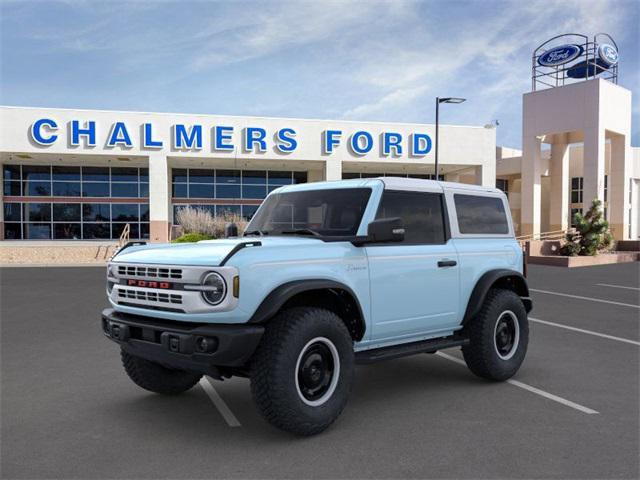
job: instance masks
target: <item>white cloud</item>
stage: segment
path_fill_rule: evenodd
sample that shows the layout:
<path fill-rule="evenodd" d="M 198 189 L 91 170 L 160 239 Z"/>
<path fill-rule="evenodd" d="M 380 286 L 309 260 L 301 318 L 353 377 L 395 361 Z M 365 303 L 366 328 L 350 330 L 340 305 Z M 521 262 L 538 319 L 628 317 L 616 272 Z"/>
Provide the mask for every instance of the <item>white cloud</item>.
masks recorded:
<path fill-rule="evenodd" d="M 243 12 L 231 21 L 232 27 L 223 32 L 201 33 L 200 38 L 214 42 L 215 52 L 205 52 L 193 60 L 192 65 L 198 69 L 221 66 L 231 63 L 236 63 L 262 57 L 284 49 L 291 50 L 297 47 L 318 43 L 334 41 L 343 35 L 353 37 L 353 31 L 362 32 L 382 16 L 388 19 L 404 15 L 406 11 L 406 4 L 403 0 L 393 1 L 369 1 L 344 0 L 342 1 L 306 2 L 262 4 L 257 12 Z"/>
<path fill-rule="evenodd" d="M 373 87 L 376 91 L 375 98 L 347 109 L 344 118 L 363 119 L 373 116 L 383 116 L 386 112 L 401 109 L 424 94 L 434 97 L 445 88 L 448 93 L 465 84 L 463 78 L 475 79 L 476 85 L 472 93 L 481 105 L 484 98 L 491 97 L 491 111 L 486 113 L 493 117 L 502 105 L 528 89 L 531 52 L 539 43 L 560 33 L 576 31 L 592 35 L 599 31 L 617 32 L 626 13 L 614 0 L 602 1 L 564 0 L 558 1 L 511 2 L 493 18 L 483 17 L 476 22 L 474 18 L 461 19 L 459 30 L 442 35 L 440 29 L 434 28 L 436 35 L 432 35 L 429 30 L 419 29 L 417 23 L 410 26 L 420 33 L 414 43 L 407 44 L 401 38 L 398 42 L 392 39 L 376 40 L 375 44 L 384 46 L 378 50 L 380 57 L 390 59 L 383 63 L 373 60 L 359 65 L 354 77 L 357 82 Z M 492 2 L 483 2 L 488 8 Z"/>
<path fill-rule="evenodd" d="M 373 115 L 391 108 L 395 108 L 406 105 L 423 95 L 427 91 L 428 86 L 424 85 L 422 86 L 407 88 L 400 88 L 389 93 L 372 103 L 368 103 L 357 106 L 347 111 L 343 114 L 343 118 L 348 119 L 358 119 Z"/>
<path fill-rule="evenodd" d="M 264 2 L 163 1 L 91 2 L 84 0 L 67 0 L 63 2 L 3 2 L 2 25 L 12 27 L 16 48 L 37 44 L 38 55 L 55 56 L 60 69 L 82 69 L 85 57 L 107 66 L 106 71 L 112 78 L 120 77 L 118 101 L 132 98 L 138 109 L 165 109 L 169 101 L 172 109 L 217 108 L 223 101 L 231 113 L 282 114 L 316 117 L 336 116 L 357 120 L 425 121 L 425 113 L 431 112 L 435 95 L 467 96 L 470 100 L 461 108 L 447 110 L 447 117 L 480 125 L 498 116 L 520 121 L 521 94 L 529 88 L 532 50 L 546 39 L 560 33 L 575 31 L 591 35 L 599 31 L 610 31 L 614 37 L 628 36 L 629 18 L 631 12 L 638 16 L 638 1 L 591 0 L 437 1 L 376 1 L 356 0 Z M 96 78 L 96 91 L 109 92 L 111 85 Z M 638 77 L 621 66 L 621 76 L 627 79 Z M 507 127 L 519 139 L 519 124 Z M 621 52 L 621 58 L 638 53 L 628 48 Z M 79 93 L 70 86 L 68 95 L 73 98 Z M 54 88 L 60 93 L 65 87 L 59 85 Z"/>

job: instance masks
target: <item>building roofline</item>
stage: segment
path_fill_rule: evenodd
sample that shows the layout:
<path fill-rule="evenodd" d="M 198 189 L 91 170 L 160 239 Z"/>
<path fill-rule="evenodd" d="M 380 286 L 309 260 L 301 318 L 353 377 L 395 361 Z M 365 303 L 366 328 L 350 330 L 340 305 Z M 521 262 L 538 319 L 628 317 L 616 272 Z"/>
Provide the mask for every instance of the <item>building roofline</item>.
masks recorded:
<path fill-rule="evenodd" d="M 0 105 L 0 108 L 4 109 L 27 110 L 25 109 L 44 110 L 57 110 L 75 112 L 88 112 L 111 113 L 129 114 L 152 115 L 182 116 L 195 117 L 217 117 L 237 119 L 281 120 L 297 121 L 304 122 L 335 122 L 357 124 L 394 125 L 400 125 L 428 127 L 435 127 L 434 123 L 394 122 L 332 119 L 312 118 L 278 117 L 239 115 L 211 114 L 203 113 L 186 113 L 142 111 L 117 110 L 99 109 L 73 108 L 30 106 L 4 105 Z M 487 129 L 483 126 L 473 125 L 456 125 L 440 123 L 440 127 L 472 128 L 475 129 Z"/>

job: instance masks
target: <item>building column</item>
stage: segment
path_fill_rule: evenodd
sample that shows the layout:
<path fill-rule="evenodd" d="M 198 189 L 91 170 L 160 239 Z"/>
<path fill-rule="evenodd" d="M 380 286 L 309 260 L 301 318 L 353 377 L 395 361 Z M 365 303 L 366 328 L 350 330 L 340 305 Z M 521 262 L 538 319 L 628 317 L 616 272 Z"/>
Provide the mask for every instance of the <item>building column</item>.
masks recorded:
<path fill-rule="evenodd" d="M 450 182 L 458 182 L 460 181 L 460 177 L 458 173 L 449 173 L 445 174 L 445 181 Z"/>
<path fill-rule="evenodd" d="M 324 179 L 324 174 L 325 174 L 324 170 L 314 169 L 309 169 L 308 172 L 307 179 L 308 183 L 323 181 Z"/>
<path fill-rule="evenodd" d="M 631 206 L 629 202 L 630 192 L 630 182 L 632 162 L 632 153 L 630 143 L 629 135 L 614 135 L 611 140 L 611 147 L 610 170 L 608 180 L 608 207 L 611 232 L 616 240 L 622 240 L 630 238 L 629 229 L 629 213 Z"/>
<path fill-rule="evenodd" d="M 495 158 L 493 162 L 489 162 L 483 165 L 479 165 L 474 167 L 475 177 L 475 184 L 478 185 L 491 188 L 496 188 L 496 177 Z"/>
<path fill-rule="evenodd" d="M 605 152 L 605 130 L 597 126 L 584 131 L 583 181 L 583 211 L 587 211 L 590 207 L 593 200 L 598 198 L 602 203 L 604 199 Z"/>
<path fill-rule="evenodd" d="M 338 159 L 327 159 L 325 162 L 325 169 L 324 174 L 325 172 L 324 181 L 333 181 L 342 180 L 342 161 Z"/>
<path fill-rule="evenodd" d="M 521 207 L 521 235 L 540 234 L 541 210 L 541 176 L 542 172 L 541 149 L 541 139 L 533 135 L 527 136 L 523 139 L 523 151 L 521 175 L 522 180 Z"/>
<path fill-rule="evenodd" d="M 521 212 L 522 204 L 521 199 L 522 183 L 521 178 L 509 178 L 509 189 L 508 198 L 515 230 L 516 236 L 522 235 L 521 228 Z"/>
<path fill-rule="evenodd" d="M 170 172 L 166 155 L 159 153 L 149 155 L 149 183 L 150 225 L 150 242 L 169 242 L 170 216 L 171 199 L 170 192 Z"/>
<path fill-rule="evenodd" d="M 550 179 L 551 185 L 549 221 L 551 231 L 565 230 L 568 228 L 569 204 L 569 151 L 568 144 L 566 140 L 566 134 L 557 136 L 559 141 L 553 143 L 551 148 L 550 169 Z"/>

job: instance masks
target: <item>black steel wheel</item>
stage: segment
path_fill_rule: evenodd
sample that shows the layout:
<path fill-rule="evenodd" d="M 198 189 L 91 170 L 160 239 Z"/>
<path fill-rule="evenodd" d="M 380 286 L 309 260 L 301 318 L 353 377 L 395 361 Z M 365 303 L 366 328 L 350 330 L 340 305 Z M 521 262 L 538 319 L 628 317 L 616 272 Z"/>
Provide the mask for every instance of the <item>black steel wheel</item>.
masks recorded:
<path fill-rule="evenodd" d="M 337 349 L 331 341 L 324 337 L 316 337 L 307 343 L 299 355 L 296 368 L 296 387 L 301 400 L 309 406 L 319 406 L 329 399 L 335 390 L 340 372 L 340 361 Z"/>
<path fill-rule="evenodd" d="M 353 341 L 343 321 L 333 312 L 321 308 L 309 307 L 296 307 L 281 312 L 267 324 L 264 336 L 251 362 L 251 390 L 258 409 L 265 419 L 278 428 L 299 435 L 311 435 L 319 433 L 328 427 L 338 418 L 345 406 L 351 389 L 354 371 Z"/>
<path fill-rule="evenodd" d="M 494 329 L 494 347 L 498 356 L 503 360 L 510 360 L 517 351 L 520 335 L 520 331 L 518 319 L 514 312 L 510 310 L 506 310 L 499 316 Z"/>
<path fill-rule="evenodd" d="M 518 370 L 524 360 L 527 350 L 529 333 L 527 315 L 523 302 L 514 291 L 502 289 L 490 289 L 480 312 L 465 326 L 465 330 L 469 337 L 470 343 L 462 348 L 464 359 L 469 369 L 475 374 L 483 378 L 499 381 L 505 380 L 513 376 Z"/>

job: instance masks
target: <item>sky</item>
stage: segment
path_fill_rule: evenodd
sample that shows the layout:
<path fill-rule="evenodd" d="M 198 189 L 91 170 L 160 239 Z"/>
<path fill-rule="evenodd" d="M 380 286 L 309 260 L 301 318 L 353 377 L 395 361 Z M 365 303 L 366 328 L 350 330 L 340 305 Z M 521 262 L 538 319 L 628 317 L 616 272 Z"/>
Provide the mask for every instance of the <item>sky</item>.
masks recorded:
<path fill-rule="evenodd" d="M 467 97 L 466 103 L 441 107 L 441 123 L 481 126 L 498 120 L 497 145 L 521 147 L 522 94 L 531 90 L 531 51 L 556 34 L 572 32 L 590 35 L 603 31 L 611 34 L 620 47 L 619 82 L 634 93 L 632 145 L 640 146 L 640 0 L 404 1 L 347 0 L 335 1 L 116 1 L 102 0 L 29 1 L 0 0 L 0 101 L 1 105 L 328 119 L 365 121 L 434 123 L 435 96 Z"/>

